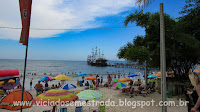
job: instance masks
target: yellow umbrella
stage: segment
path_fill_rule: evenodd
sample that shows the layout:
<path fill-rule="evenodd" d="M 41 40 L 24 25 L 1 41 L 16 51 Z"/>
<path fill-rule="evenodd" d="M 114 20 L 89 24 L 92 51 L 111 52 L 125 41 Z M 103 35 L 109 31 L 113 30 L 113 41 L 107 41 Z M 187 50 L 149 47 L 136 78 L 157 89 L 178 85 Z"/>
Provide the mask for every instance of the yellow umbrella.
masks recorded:
<path fill-rule="evenodd" d="M 3 85 L 4 83 L 4 81 L 2 81 L 1 80 L 0 85 Z"/>
<path fill-rule="evenodd" d="M 67 76 L 62 74 L 60 75 L 59 75 L 55 77 L 53 77 L 57 80 L 66 81 L 64 80 L 68 80 L 71 79 Z"/>
<path fill-rule="evenodd" d="M 123 82 L 132 81 L 132 79 L 128 78 L 123 78 L 117 81 L 119 82 Z"/>
<path fill-rule="evenodd" d="M 11 79 L 7 82 L 10 83 L 12 83 L 10 84 L 15 83 L 15 80 Z"/>

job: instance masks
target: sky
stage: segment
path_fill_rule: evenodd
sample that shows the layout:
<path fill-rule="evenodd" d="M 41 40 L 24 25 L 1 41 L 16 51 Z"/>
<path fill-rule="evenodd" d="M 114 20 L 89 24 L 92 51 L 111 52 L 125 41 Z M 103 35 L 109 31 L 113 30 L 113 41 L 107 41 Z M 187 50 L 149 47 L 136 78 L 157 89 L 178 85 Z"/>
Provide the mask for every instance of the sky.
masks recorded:
<path fill-rule="evenodd" d="M 109 60 L 119 60 L 117 56 L 118 50 L 129 42 L 132 42 L 135 36 L 145 34 L 144 29 L 140 27 L 135 25 L 135 23 L 128 24 L 129 27 L 125 28 L 123 23 L 126 18 L 129 14 L 133 13 L 137 10 L 141 10 L 137 4 L 136 5 L 136 0 L 32 0 L 31 28 L 50 29 L 82 29 L 80 30 L 38 30 L 30 29 L 30 34 L 28 50 L 28 59 L 35 60 L 63 60 L 82 61 L 86 61 L 87 56 L 91 54 L 93 48 L 97 47 L 100 48 L 101 52 L 103 51 L 105 58 Z M 21 29 L 6 29 L 0 28 L 0 59 L 24 59 L 26 47 L 19 43 Z M 21 21 L 19 9 L 19 0 L 1 0 L 0 7 L 0 27 L 14 27 L 21 28 Z M 148 6 L 144 8 L 144 12 L 151 12 L 151 13 L 160 11 L 160 3 L 164 3 L 164 12 L 170 15 L 174 19 L 181 16 L 179 13 L 182 9 L 185 4 L 185 0 L 153 0 Z M 112 29 L 97 29 L 99 28 L 110 28 Z M 114 27 L 121 27 L 119 28 L 113 28 Z"/>

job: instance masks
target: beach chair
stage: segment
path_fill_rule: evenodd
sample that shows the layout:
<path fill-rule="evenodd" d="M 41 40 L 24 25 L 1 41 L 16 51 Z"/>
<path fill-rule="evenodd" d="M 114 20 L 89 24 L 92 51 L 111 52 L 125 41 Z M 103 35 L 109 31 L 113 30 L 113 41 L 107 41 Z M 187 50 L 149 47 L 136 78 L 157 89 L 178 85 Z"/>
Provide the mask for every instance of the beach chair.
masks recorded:
<path fill-rule="evenodd" d="M 82 106 L 78 107 L 76 107 L 75 112 L 82 112 Z"/>
<path fill-rule="evenodd" d="M 62 108 L 61 107 L 60 112 L 67 112 L 67 108 Z"/>
<path fill-rule="evenodd" d="M 44 110 L 46 111 L 42 111 L 45 112 L 51 112 L 51 110 Z"/>

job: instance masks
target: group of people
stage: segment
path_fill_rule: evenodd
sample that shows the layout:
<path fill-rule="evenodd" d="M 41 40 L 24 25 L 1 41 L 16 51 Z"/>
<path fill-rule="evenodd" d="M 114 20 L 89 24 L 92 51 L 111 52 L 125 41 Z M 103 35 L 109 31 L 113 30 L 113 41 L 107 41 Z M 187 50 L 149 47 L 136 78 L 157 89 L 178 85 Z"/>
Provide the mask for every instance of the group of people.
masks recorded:
<path fill-rule="evenodd" d="M 130 97 L 134 96 L 131 94 L 135 93 L 135 95 L 141 94 L 144 93 L 149 93 L 155 91 L 155 82 L 149 83 L 148 83 L 146 87 L 142 86 L 141 84 L 142 84 L 140 80 L 139 78 L 134 84 L 134 81 L 130 81 L 129 83 L 129 87 L 128 88 L 124 88 L 122 89 L 122 93 L 129 93 L 131 96 Z M 134 86 L 136 87 L 133 87 Z"/>
<path fill-rule="evenodd" d="M 45 86 L 43 86 L 40 82 L 39 80 L 38 82 L 34 87 L 36 90 L 36 94 L 37 96 L 45 91 L 47 91 L 51 89 L 56 89 L 60 88 L 61 84 L 59 82 L 58 85 L 56 85 L 52 84 L 51 88 L 48 84 L 48 81 L 45 81 Z"/>

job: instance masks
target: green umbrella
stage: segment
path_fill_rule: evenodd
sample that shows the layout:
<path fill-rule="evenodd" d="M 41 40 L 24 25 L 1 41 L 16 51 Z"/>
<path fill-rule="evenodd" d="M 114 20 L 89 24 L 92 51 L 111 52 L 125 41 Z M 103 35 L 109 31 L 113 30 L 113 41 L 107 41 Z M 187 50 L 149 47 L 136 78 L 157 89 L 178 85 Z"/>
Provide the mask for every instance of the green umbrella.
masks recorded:
<path fill-rule="evenodd" d="M 114 82 L 118 82 L 119 79 L 115 79 Z"/>
<path fill-rule="evenodd" d="M 86 90 L 82 91 L 79 93 L 77 95 L 80 101 L 81 100 L 92 100 L 101 98 L 104 96 L 102 94 L 96 91 L 92 90 Z"/>

